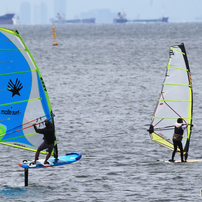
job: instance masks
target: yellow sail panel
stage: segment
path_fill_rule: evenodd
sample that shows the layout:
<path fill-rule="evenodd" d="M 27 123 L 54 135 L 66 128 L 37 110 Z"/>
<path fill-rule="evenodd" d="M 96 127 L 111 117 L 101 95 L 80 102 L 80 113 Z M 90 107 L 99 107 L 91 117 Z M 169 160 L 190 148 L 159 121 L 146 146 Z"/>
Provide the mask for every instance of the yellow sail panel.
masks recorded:
<path fill-rule="evenodd" d="M 151 141 L 155 141 L 161 145 L 166 147 L 170 149 L 173 149 L 173 145 L 171 141 L 171 139 L 165 139 L 164 137 L 158 136 L 163 134 L 159 134 L 153 133 L 150 135 L 152 135 L 151 139 L 153 140 Z"/>
<path fill-rule="evenodd" d="M 172 141 L 172 139 L 165 139 L 164 137 L 160 137 L 158 134 L 154 133 L 152 133 L 151 136 L 152 141 L 153 141 L 159 144 L 160 145 L 165 147 L 171 150 L 173 150 L 174 149 Z M 177 152 L 180 152 L 179 148 L 177 148 Z"/>

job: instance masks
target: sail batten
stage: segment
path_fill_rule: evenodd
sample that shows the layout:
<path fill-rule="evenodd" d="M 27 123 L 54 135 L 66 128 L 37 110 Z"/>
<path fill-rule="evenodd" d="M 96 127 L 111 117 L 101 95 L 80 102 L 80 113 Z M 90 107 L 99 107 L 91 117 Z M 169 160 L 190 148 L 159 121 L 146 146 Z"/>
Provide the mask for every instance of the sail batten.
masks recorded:
<path fill-rule="evenodd" d="M 0 51 L 28 51 L 25 49 L 0 49 Z"/>
<path fill-rule="evenodd" d="M 184 84 L 170 83 L 163 83 L 163 85 L 167 85 L 180 86 L 192 86 L 189 84 Z"/>
<path fill-rule="evenodd" d="M 38 133 L 31 133 L 33 134 L 28 134 L 23 136 L 19 136 L 6 139 L 3 139 L 2 142 L 10 141 L 16 139 L 29 136 L 36 135 Z"/>
<path fill-rule="evenodd" d="M 166 102 L 192 102 L 189 100 L 164 100 L 160 99 L 157 101 Z"/>
<path fill-rule="evenodd" d="M 37 72 L 37 70 L 31 70 L 29 71 L 25 71 L 19 72 L 15 72 L 3 74 L 0 74 L 0 76 L 5 76 L 15 74 L 20 74 L 24 73 Z"/>
<path fill-rule="evenodd" d="M 54 124 L 52 110 L 48 94 L 41 74 L 29 50 L 19 33 L 16 31 L 3 28 L 0 28 L 0 78 L 0 90 L 0 101 L 0 144 L 2 144 L 27 150 L 32 151 L 36 151 L 38 147 L 43 141 L 43 135 L 36 133 L 32 125 L 34 124 L 42 124 L 46 118 Z M 54 145 L 57 145 L 56 140 Z M 46 152 L 41 152 L 45 154 Z"/>
<path fill-rule="evenodd" d="M 13 61 L 0 61 L 0 63 L 11 63 Z"/>
<path fill-rule="evenodd" d="M 185 71 L 189 71 L 188 70 L 183 68 L 171 66 L 169 65 L 166 67 L 170 68 L 177 69 Z"/>
<path fill-rule="evenodd" d="M 180 53 L 184 55 L 186 54 L 178 49 L 171 47 L 169 48 Z"/>
<path fill-rule="evenodd" d="M 168 64 L 166 68 L 166 72 L 161 91 L 154 113 L 152 117 L 152 121 L 149 130 L 151 140 L 173 151 L 173 145 L 172 138 L 174 131 L 174 125 L 178 118 L 183 118 L 183 124 L 189 124 L 189 126 L 185 129 L 182 141 L 183 148 L 185 157 L 186 155 L 187 157 L 189 148 L 191 133 L 191 128 L 193 112 L 193 95 L 192 82 L 190 70 L 188 61 L 185 49 L 184 44 L 172 46 L 171 45 L 169 53 L 169 59 Z"/>
<path fill-rule="evenodd" d="M 23 100 L 16 102 L 10 103 L 0 104 L 0 107 L 8 105 L 19 104 L 24 102 L 28 102 L 33 101 L 40 100 L 43 98 L 33 98 L 35 99 Z"/>
<path fill-rule="evenodd" d="M 172 140 L 172 138 L 168 139 L 152 139 L 152 141 L 159 141 L 159 140 L 163 141 Z M 185 138 L 181 138 L 184 139 L 188 139 L 188 137 L 183 137 Z"/>
<path fill-rule="evenodd" d="M 174 116 L 176 117 L 151 117 L 154 119 L 176 119 L 180 117 L 178 116 Z M 179 118 L 187 119 L 191 119 L 193 117 L 181 117 Z"/>

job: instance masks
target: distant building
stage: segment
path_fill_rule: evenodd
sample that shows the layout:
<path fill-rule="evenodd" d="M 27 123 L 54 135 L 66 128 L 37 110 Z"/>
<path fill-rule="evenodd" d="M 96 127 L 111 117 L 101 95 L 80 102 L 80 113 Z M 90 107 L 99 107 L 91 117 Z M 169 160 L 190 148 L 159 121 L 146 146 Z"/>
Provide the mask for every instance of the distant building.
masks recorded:
<path fill-rule="evenodd" d="M 36 4 L 34 5 L 33 14 L 33 18 L 34 24 L 46 24 L 48 23 L 47 10 L 47 5 L 44 3 L 38 3 L 40 4 Z"/>
<path fill-rule="evenodd" d="M 47 24 L 48 22 L 47 5 L 45 3 L 41 3 L 40 8 L 41 12 L 40 10 L 40 19 L 41 17 L 40 22 L 42 24 Z"/>
<path fill-rule="evenodd" d="M 30 24 L 31 22 L 31 6 L 29 2 L 23 2 L 22 4 L 21 2 L 20 9 L 20 20 L 21 24 Z"/>
<path fill-rule="evenodd" d="M 34 4 L 33 7 L 33 23 L 36 24 L 40 24 L 40 4 Z"/>

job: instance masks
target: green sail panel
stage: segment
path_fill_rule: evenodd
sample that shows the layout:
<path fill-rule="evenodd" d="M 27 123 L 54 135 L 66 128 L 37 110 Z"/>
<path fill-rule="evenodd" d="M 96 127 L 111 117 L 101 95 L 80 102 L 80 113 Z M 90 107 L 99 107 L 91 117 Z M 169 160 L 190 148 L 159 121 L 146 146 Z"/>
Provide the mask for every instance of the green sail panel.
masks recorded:
<path fill-rule="evenodd" d="M 43 135 L 36 133 L 32 126 L 34 123 L 38 124 L 44 122 L 45 119 L 49 119 L 54 125 L 51 106 L 46 88 L 39 70 L 31 54 L 20 35 L 17 31 L 1 28 L 0 29 L 0 143 L 6 145 L 28 150 L 36 151 L 38 147 L 43 141 Z M 43 123 L 40 127 L 44 127 Z M 55 146 L 57 143 L 55 140 Z"/>
<path fill-rule="evenodd" d="M 193 96 L 191 75 L 189 66 L 187 56 L 185 49 L 184 44 L 172 46 L 171 45 L 169 55 L 169 61 L 166 70 L 165 78 L 162 87 L 159 99 L 153 115 L 151 124 L 149 130 L 150 135 L 152 140 L 153 141 L 171 150 L 175 149 L 173 146 L 172 138 L 174 131 L 174 125 L 178 118 L 182 117 L 184 125 L 185 123 L 192 124 L 193 104 Z M 189 149 L 189 145 L 191 134 L 191 126 L 190 124 L 184 132 L 182 143 L 183 145 L 184 155 L 187 155 Z"/>

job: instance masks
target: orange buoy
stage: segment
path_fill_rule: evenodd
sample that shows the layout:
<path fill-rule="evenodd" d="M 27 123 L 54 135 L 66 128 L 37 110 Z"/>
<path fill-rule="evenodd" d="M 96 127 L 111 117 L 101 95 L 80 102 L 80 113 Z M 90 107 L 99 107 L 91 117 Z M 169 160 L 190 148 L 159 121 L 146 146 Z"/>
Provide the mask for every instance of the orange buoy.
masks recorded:
<path fill-rule="evenodd" d="M 52 31 L 53 41 L 53 45 L 55 45 L 53 46 L 58 45 L 56 37 L 56 32 L 54 26 L 54 22 L 52 22 Z"/>

